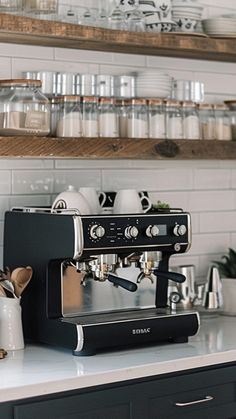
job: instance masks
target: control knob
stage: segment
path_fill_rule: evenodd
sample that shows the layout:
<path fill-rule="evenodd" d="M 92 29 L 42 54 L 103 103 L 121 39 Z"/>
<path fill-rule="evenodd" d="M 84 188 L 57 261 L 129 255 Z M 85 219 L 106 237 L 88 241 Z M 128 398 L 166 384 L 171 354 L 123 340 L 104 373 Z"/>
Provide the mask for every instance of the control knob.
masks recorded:
<path fill-rule="evenodd" d="M 125 237 L 128 239 L 133 239 L 137 238 L 137 237 L 139 233 L 139 231 L 137 227 L 135 226 L 130 226 L 125 229 Z"/>
<path fill-rule="evenodd" d="M 146 229 L 146 233 L 147 237 L 153 238 L 151 237 L 157 237 L 159 235 L 160 231 L 158 226 L 156 225 L 151 225 Z"/>
<path fill-rule="evenodd" d="M 105 236 L 105 231 L 104 227 L 103 227 L 100 225 L 96 224 L 92 226 L 90 230 L 90 235 L 93 239 L 97 240 L 95 239 L 100 239 Z"/>
<path fill-rule="evenodd" d="M 173 231 L 175 236 L 180 237 L 178 236 L 183 236 L 185 235 L 187 231 L 187 227 L 184 225 L 182 225 L 176 224 Z"/>

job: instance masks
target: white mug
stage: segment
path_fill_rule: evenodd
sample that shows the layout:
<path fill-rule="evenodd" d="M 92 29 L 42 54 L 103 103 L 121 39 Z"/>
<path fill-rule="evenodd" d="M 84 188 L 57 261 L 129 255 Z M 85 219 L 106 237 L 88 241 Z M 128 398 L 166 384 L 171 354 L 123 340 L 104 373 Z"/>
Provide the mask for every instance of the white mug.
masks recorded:
<path fill-rule="evenodd" d="M 92 214 L 97 214 L 101 213 L 103 204 L 105 203 L 106 199 L 106 194 L 103 192 L 99 192 L 97 193 L 96 189 L 92 187 L 81 187 L 79 190 L 79 191 L 86 199 L 89 204 L 90 208 L 91 208 Z M 101 195 L 103 197 L 102 200 L 101 205 L 99 199 Z"/>
<path fill-rule="evenodd" d="M 69 185 L 68 189 L 57 196 L 52 205 L 52 209 L 61 209 L 59 210 L 68 209 L 76 209 L 83 215 L 88 215 L 92 214 L 92 211 L 88 202 L 86 199 L 80 192 L 76 191 L 75 187 L 71 185 Z"/>
<path fill-rule="evenodd" d="M 144 213 L 148 212 L 151 208 L 152 204 L 148 197 L 144 196 L 144 195 L 140 198 L 139 194 L 136 190 L 132 189 L 124 189 L 118 191 L 115 198 L 113 210 L 113 214 L 125 214 L 140 213 Z M 143 201 L 149 202 L 148 203 L 148 207 L 144 210 L 142 205 Z"/>
<path fill-rule="evenodd" d="M 20 350 L 24 348 L 24 343 L 21 313 L 20 299 L 14 298 L 0 297 L 0 347 L 6 350 Z"/>

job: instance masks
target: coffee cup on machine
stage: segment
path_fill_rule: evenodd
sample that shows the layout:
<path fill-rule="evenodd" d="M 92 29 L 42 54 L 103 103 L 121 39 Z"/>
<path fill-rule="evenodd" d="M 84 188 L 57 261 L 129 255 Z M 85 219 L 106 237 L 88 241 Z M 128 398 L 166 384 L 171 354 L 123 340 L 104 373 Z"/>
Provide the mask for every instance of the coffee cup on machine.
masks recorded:
<path fill-rule="evenodd" d="M 67 190 L 59 194 L 54 201 L 52 205 L 52 210 L 77 210 L 80 214 L 84 215 L 88 215 L 92 214 L 92 211 L 88 202 L 86 198 L 80 192 L 76 191 L 75 187 L 71 185 L 69 185 Z"/>
<path fill-rule="evenodd" d="M 79 190 L 79 191 L 86 199 L 89 204 L 90 208 L 91 208 L 92 214 L 97 214 L 101 213 L 102 209 L 102 207 L 104 204 L 106 200 L 106 195 L 103 191 L 97 192 L 95 188 L 91 187 L 81 187 Z M 100 199 L 101 197 L 101 201 L 100 203 Z"/>
<path fill-rule="evenodd" d="M 133 189 L 123 189 L 118 191 L 115 198 L 113 210 L 113 214 L 125 214 L 140 213 L 144 213 L 148 212 L 151 208 L 152 204 L 150 200 L 147 196 L 144 196 L 144 195 L 140 197 L 138 191 L 137 191 Z M 143 206 L 144 200 L 148 204 L 146 208 L 144 210 Z"/>

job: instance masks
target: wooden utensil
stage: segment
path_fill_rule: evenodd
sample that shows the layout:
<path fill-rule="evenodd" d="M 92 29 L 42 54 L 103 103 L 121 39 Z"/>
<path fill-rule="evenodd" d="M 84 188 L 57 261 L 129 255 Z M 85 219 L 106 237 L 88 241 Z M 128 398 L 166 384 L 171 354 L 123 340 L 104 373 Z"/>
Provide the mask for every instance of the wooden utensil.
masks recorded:
<path fill-rule="evenodd" d="M 30 281 L 32 277 L 33 271 L 32 267 L 28 266 L 26 268 L 22 267 L 17 268 L 12 271 L 11 276 L 11 281 L 13 284 L 15 292 L 15 295 L 19 298 L 23 292 Z"/>
<path fill-rule="evenodd" d="M 0 359 L 3 359 L 7 356 L 7 352 L 3 349 L 1 347 L 0 352 Z"/>

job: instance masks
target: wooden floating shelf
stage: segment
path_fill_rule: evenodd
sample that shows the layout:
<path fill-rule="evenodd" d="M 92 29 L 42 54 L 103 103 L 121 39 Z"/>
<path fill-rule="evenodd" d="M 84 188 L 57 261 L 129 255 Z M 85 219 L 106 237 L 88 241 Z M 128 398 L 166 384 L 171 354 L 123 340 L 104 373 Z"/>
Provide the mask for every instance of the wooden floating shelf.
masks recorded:
<path fill-rule="evenodd" d="M 123 159 L 156 160 L 166 160 L 203 159 L 207 160 L 211 159 L 228 160 L 232 160 L 236 158 L 236 141 L 196 140 L 169 140 L 147 139 L 136 139 L 86 138 L 69 138 L 61 139 L 57 138 L 33 137 L 0 137 L 0 158 L 42 158 L 50 159 L 54 158 L 59 159 L 63 158 L 80 159 Z"/>
<path fill-rule="evenodd" d="M 234 39 L 213 39 L 208 37 L 185 34 L 175 34 L 143 33 L 111 30 L 36 19 L 0 13 L 0 42 L 66 48 L 148 55 L 212 60 L 221 61 L 236 62 L 236 43 Z M 129 159 L 156 160 L 207 159 L 231 160 L 236 159 L 236 141 L 177 140 L 139 139 L 103 139 L 99 138 L 89 139 L 66 138 L 68 139 L 29 137 L 0 137 L 0 158 L 67 158 L 90 159 Z"/>
<path fill-rule="evenodd" d="M 207 37 L 185 34 L 180 34 L 168 33 L 164 34 L 158 33 L 143 33 L 111 30 L 107 29 L 89 27 L 59 22 L 35 19 L 1 13 L 0 16 L 0 42 L 67 48 L 93 50 L 145 55 L 166 56 L 236 62 L 236 44 L 235 39 L 215 39 Z"/>

